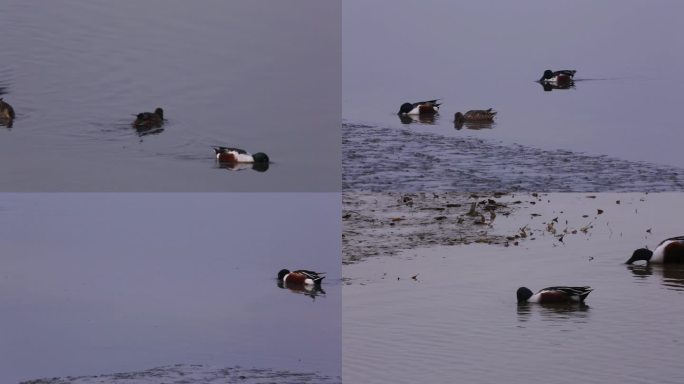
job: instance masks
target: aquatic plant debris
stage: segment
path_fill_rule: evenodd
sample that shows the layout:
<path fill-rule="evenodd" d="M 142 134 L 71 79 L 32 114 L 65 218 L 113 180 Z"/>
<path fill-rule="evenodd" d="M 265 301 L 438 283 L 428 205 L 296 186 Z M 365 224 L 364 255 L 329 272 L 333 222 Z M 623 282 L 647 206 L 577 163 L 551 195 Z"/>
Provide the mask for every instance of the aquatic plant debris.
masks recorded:
<path fill-rule="evenodd" d="M 507 202 L 494 200 L 506 195 L 495 193 L 479 195 L 451 193 L 434 194 L 430 193 L 386 193 L 344 192 L 343 197 L 343 263 L 352 263 L 367 257 L 381 255 L 391 255 L 401 250 L 434 245 L 449 245 L 473 243 L 494 243 L 503 245 L 518 237 L 513 236 L 508 239 L 502 235 L 491 235 L 489 231 L 497 215 L 506 216 L 510 215 L 518 205 L 525 204 L 520 200 Z M 436 218 L 432 212 L 441 212 Z M 359 213 L 351 215 L 351 211 Z M 400 221 L 394 220 L 400 216 Z"/>
<path fill-rule="evenodd" d="M 635 162 L 603 156 L 594 156 L 563 150 L 544 150 L 515 144 L 506 145 L 491 141 L 467 137 L 446 137 L 441 135 L 404 129 L 345 123 L 342 130 L 343 167 L 342 190 L 367 191 L 493 191 L 600 192 L 684 191 L 684 169 L 641 162 Z"/>
<path fill-rule="evenodd" d="M 582 204 L 577 212 L 547 210 L 554 204 L 552 195 L 520 193 L 503 194 L 499 193 L 482 194 L 448 193 L 403 193 L 343 192 L 343 219 L 342 242 L 343 264 L 353 264 L 370 257 L 396 255 L 406 250 L 436 246 L 462 245 L 476 243 L 507 247 L 520 245 L 524 242 L 550 236 L 553 240 L 551 247 L 563 246 L 574 238 L 591 236 L 597 226 L 607 227 L 611 236 L 609 213 L 599 214 L 591 218 L 583 211 L 596 209 L 593 201 L 587 205 Z M 631 211 L 630 205 L 642 203 L 644 198 L 635 197 L 622 206 Z M 531 209 L 541 209 L 544 214 L 530 214 Z M 496 225 L 501 219 L 509 222 Z M 433 212 L 441 212 L 436 218 Z M 650 234 L 650 228 L 645 231 Z"/>

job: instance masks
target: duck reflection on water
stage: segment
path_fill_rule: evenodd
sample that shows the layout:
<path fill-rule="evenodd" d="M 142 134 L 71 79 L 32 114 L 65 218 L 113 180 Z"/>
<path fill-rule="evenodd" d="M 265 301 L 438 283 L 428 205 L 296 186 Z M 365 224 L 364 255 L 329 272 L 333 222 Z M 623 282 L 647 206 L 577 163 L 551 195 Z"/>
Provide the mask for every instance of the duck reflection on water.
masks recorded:
<path fill-rule="evenodd" d="M 325 296 L 326 292 L 322 289 L 320 285 L 312 285 L 292 284 L 288 284 L 279 279 L 277 282 L 277 286 L 282 289 L 289 289 L 292 293 L 301 294 L 308 296 L 315 300 L 316 296 Z"/>
<path fill-rule="evenodd" d="M 460 130 L 464 128 L 473 130 L 490 129 L 494 128 L 496 125 L 496 123 L 492 121 L 465 122 L 462 121 L 454 121 L 454 127 L 456 130 Z"/>
<path fill-rule="evenodd" d="M 543 304 L 537 303 L 533 305 L 526 303 L 519 303 L 517 306 L 518 321 L 523 322 L 529 321 L 535 313 L 539 314 L 542 321 L 559 321 L 563 322 L 567 321 L 576 322 L 586 322 L 589 315 L 590 306 L 582 302 L 577 303 L 567 303 Z"/>
<path fill-rule="evenodd" d="M 637 280 L 647 280 L 656 275 L 663 277 L 660 282 L 665 288 L 677 291 L 684 291 L 684 264 L 671 264 L 657 265 L 649 264 L 647 265 L 628 265 L 627 268 Z"/>
<path fill-rule="evenodd" d="M 549 83 L 541 82 L 539 83 L 542 87 L 545 92 L 550 92 L 554 90 L 562 90 L 575 89 L 575 83 L 574 81 L 570 81 L 570 82 L 558 84 Z"/>
<path fill-rule="evenodd" d="M 218 168 L 220 168 L 232 171 L 237 171 L 248 170 L 250 169 L 259 172 L 266 172 L 269 168 L 269 163 L 226 163 L 220 162 L 222 163 L 217 163 Z"/>
<path fill-rule="evenodd" d="M 433 125 L 437 122 L 439 118 L 439 114 L 427 114 L 417 115 L 399 114 L 398 116 L 401 123 L 406 125 L 415 124 L 422 124 Z"/>

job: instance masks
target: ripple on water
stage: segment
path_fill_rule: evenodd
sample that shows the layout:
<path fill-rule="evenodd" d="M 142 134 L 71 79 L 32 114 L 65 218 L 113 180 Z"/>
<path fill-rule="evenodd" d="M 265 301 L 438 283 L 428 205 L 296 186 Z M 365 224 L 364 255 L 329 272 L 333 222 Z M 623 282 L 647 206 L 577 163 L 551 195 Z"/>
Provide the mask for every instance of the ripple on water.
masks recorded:
<path fill-rule="evenodd" d="M 603 194 L 587 196 L 583 194 L 543 194 L 535 205 L 523 206 L 510 213 L 510 222 L 495 224 L 500 230 L 507 226 L 514 228 L 555 217 L 570 227 L 578 220 L 590 220 L 595 224 L 589 233 L 566 237 L 561 245 L 554 237 L 535 234 L 536 240 L 509 247 L 478 244 L 414 248 L 388 256 L 368 257 L 344 266 L 343 273 L 347 281 L 343 295 L 343 377 L 351 382 L 398 383 L 504 382 L 509 383 L 600 383 L 618 381 L 628 383 L 664 382 L 675 383 L 682 380 L 679 356 L 684 352 L 684 328 L 678 320 L 684 315 L 680 304 L 684 277 L 681 267 L 627 266 L 624 261 L 641 242 L 653 243 L 665 233 L 677 232 L 679 213 L 667 215 L 681 198 L 678 194 Z M 576 284 L 594 287 L 585 305 L 548 306 L 533 304 L 517 305 L 515 295 L 517 287 L 524 285 L 535 291 L 547 286 Z M 370 225 L 345 229 L 346 237 L 364 239 L 379 228 Z M 583 218 L 583 212 L 594 210 L 595 205 L 606 209 L 598 218 Z M 384 198 L 389 210 L 403 213 L 392 196 Z M 645 232 L 652 218 L 658 218 L 659 234 Z M 375 216 L 380 220 L 398 215 L 375 208 Z M 430 227 L 430 231 L 450 233 L 454 225 Z M 399 238 L 402 232 L 385 229 Z M 364 193 L 362 197 L 371 199 L 374 194 Z M 538 221 L 530 213 L 541 214 Z M 399 241 L 386 238 L 386 243 Z"/>

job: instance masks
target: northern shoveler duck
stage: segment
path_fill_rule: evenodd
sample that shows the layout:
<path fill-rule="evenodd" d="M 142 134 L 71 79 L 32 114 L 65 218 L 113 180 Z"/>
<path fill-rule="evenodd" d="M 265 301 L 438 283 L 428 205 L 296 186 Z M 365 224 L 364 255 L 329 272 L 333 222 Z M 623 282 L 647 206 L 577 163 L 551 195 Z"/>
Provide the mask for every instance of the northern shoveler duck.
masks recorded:
<path fill-rule="evenodd" d="M 465 113 L 457 112 L 455 115 L 455 122 L 489 122 L 493 120 L 497 112 L 490 108 L 486 110 L 470 110 Z"/>
<path fill-rule="evenodd" d="M 8 103 L 3 100 L 3 98 L 0 98 L 0 119 L 9 123 L 10 122 L 15 118 L 15 113 L 13 107 Z"/>
<path fill-rule="evenodd" d="M 269 158 L 266 154 L 261 152 L 253 154 L 253 155 L 244 150 L 236 148 L 231 148 L 219 146 L 220 147 L 213 147 L 218 162 L 227 164 L 250 163 L 269 163 Z"/>
<path fill-rule="evenodd" d="M 563 83 L 559 83 L 541 82 L 539 83 L 542 87 L 545 92 L 549 92 L 555 90 L 563 90 L 574 89 L 576 84 L 572 81 L 568 81 L 570 82 Z"/>
<path fill-rule="evenodd" d="M 303 286 L 312 285 L 316 286 L 320 285 L 322 281 L 325 277 L 325 273 L 320 273 L 312 271 L 306 270 L 298 270 L 290 272 L 290 271 L 286 269 L 281 269 L 278 274 L 278 280 L 289 286 L 296 286 L 298 285 Z"/>
<path fill-rule="evenodd" d="M 439 99 L 435 99 L 433 100 L 423 101 L 412 103 L 406 103 L 402 104 L 398 113 L 400 115 L 431 115 L 435 114 L 439 112 L 439 107 L 442 103 L 438 103 Z"/>
<path fill-rule="evenodd" d="M 543 75 L 539 80 L 540 83 L 545 83 L 566 84 L 571 83 L 576 72 L 576 70 L 565 70 L 553 71 L 546 69 Z"/>
<path fill-rule="evenodd" d="M 141 129 L 145 129 L 158 127 L 162 126 L 164 121 L 163 110 L 162 108 L 156 108 L 154 112 L 143 112 L 136 115 L 136 120 L 131 124 L 136 128 Z"/>
<path fill-rule="evenodd" d="M 684 236 L 675 237 L 669 238 L 660 242 L 654 251 L 645 248 L 641 248 L 634 251 L 630 259 L 625 264 L 632 264 L 636 261 L 643 260 L 649 263 L 684 263 Z"/>
<path fill-rule="evenodd" d="M 543 288 L 536 293 L 525 287 L 522 287 L 517 290 L 517 297 L 518 303 L 524 303 L 528 302 L 533 303 L 539 303 L 543 304 L 548 303 L 582 303 L 592 290 L 589 286 L 577 287 L 559 286 Z"/>

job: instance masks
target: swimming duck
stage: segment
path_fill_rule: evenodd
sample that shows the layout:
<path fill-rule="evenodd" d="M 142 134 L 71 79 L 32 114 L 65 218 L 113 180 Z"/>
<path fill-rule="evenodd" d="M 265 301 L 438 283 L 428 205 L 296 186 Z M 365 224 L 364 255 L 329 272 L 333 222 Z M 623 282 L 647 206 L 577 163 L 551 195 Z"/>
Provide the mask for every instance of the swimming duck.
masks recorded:
<path fill-rule="evenodd" d="M 632 264 L 636 261 L 643 260 L 649 263 L 684 263 L 684 236 L 675 237 L 669 238 L 660 242 L 654 251 L 645 248 L 641 248 L 634 251 L 630 259 L 625 264 Z"/>
<path fill-rule="evenodd" d="M 242 149 L 224 147 L 221 146 L 217 147 L 213 147 L 218 162 L 230 164 L 247 163 L 269 163 L 269 158 L 266 154 L 261 152 L 253 154 L 253 155 Z"/>
<path fill-rule="evenodd" d="M 325 273 L 320 273 L 312 271 L 306 270 L 298 270 L 290 272 L 290 271 L 286 269 L 281 269 L 278 274 L 278 281 L 281 281 L 289 286 L 306 286 L 310 285 L 319 286 L 325 277 Z"/>
<path fill-rule="evenodd" d="M 525 302 L 546 304 L 551 303 L 583 303 L 586 298 L 592 290 L 589 286 L 578 287 L 558 286 L 541 289 L 541 290 L 534 294 L 530 289 L 521 286 L 517 291 L 517 297 L 518 303 L 525 303 Z"/>
<path fill-rule="evenodd" d="M 440 104 L 438 98 L 433 100 L 423 101 L 412 103 L 406 103 L 402 104 L 398 113 L 400 115 L 430 115 L 438 113 Z"/>
<path fill-rule="evenodd" d="M 154 112 L 143 112 L 136 115 L 136 118 L 132 125 L 136 128 L 140 129 L 144 129 L 158 127 L 162 126 L 164 121 L 163 112 L 163 108 L 156 108 Z"/>
<path fill-rule="evenodd" d="M 542 87 L 545 92 L 549 92 L 555 90 L 564 90 L 573 89 L 575 88 L 575 84 L 572 80 L 568 82 L 562 83 L 540 82 L 539 83 Z"/>
<path fill-rule="evenodd" d="M 0 98 L 0 120 L 7 121 L 8 125 L 12 122 L 15 117 L 15 113 L 13 107 L 8 103 L 3 100 L 3 98 Z"/>
<path fill-rule="evenodd" d="M 460 112 L 455 113 L 455 122 L 459 123 L 468 122 L 488 122 L 493 120 L 497 112 L 490 108 L 486 110 L 470 110 L 463 114 Z"/>
<path fill-rule="evenodd" d="M 545 70 L 543 76 L 539 80 L 540 83 L 547 83 L 566 84 L 571 83 L 576 72 L 576 70 L 561 70 L 557 71 Z"/>

